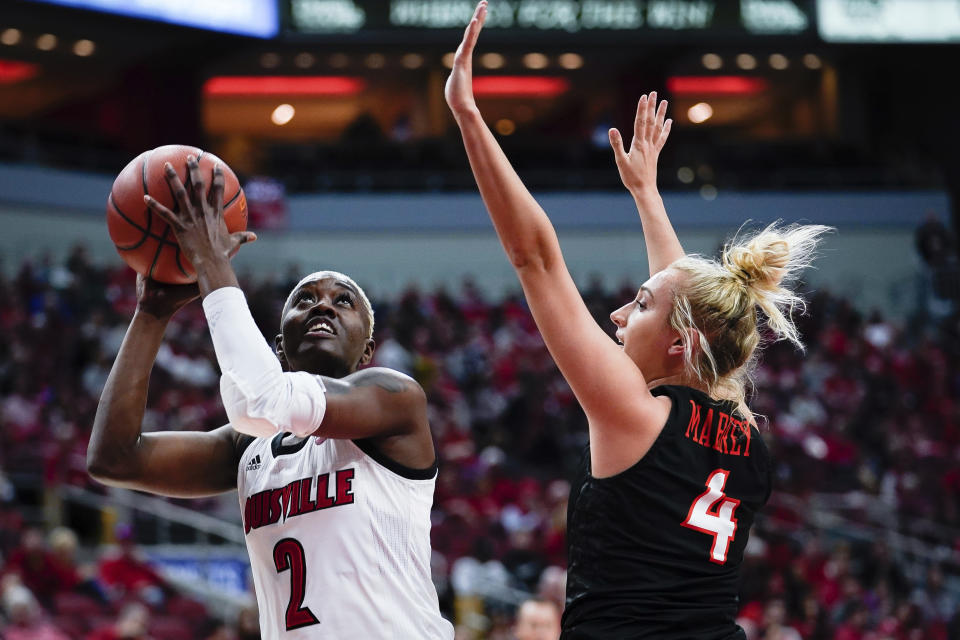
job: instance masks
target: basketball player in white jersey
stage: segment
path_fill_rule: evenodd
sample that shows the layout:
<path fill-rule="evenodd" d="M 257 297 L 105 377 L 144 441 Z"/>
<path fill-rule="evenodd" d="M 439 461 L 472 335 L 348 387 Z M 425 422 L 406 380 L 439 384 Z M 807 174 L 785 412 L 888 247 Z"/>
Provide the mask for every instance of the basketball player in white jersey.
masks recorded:
<path fill-rule="evenodd" d="M 357 369 L 373 357 L 373 313 L 366 295 L 349 277 L 329 271 L 310 274 L 293 289 L 286 302 L 274 354 L 258 332 L 228 259 L 242 244 L 256 238 L 251 232 L 228 234 L 222 217 L 223 177 L 217 167 L 209 194 L 195 159 L 189 159 L 189 192 L 168 165 L 167 176 L 178 203 L 176 214 L 149 199 L 147 205 L 170 224 L 184 254 L 198 271 L 198 286 L 163 285 L 138 277 L 138 306 L 101 397 L 87 453 L 90 475 L 107 484 L 178 497 L 206 496 L 237 488 L 260 613 L 261 631 L 265 639 L 452 639 L 452 625 L 441 617 L 430 571 L 430 513 L 437 469 L 424 392 L 414 380 L 398 372 L 380 368 Z M 150 372 L 169 318 L 200 293 L 222 374 L 221 393 L 230 424 L 210 432 L 141 433 Z"/>

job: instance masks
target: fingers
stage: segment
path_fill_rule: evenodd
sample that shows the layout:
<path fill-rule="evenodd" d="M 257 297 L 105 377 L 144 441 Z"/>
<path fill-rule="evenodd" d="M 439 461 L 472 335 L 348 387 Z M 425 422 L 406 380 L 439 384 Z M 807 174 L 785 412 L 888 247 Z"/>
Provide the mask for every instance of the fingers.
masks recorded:
<path fill-rule="evenodd" d="M 217 211 L 218 215 L 222 213 L 224 186 L 225 181 L 223 171 L 220 164 L 216 163 L 213 169 L 213 177 L 211 187 L 208 196 L 208 203 Z"/>
<path fill-rule="evenodd" d="M 667 119 L 664 124 L 656 141 L 656 146 L 658 150 L 662 149 L 669 135 L 672 125 L 672 119 Z"/>
<path fill-rule="evenodd" d="M 185 215 L 190 211 L 191 207 L 186 188 L 171 164 L 168 162 L 164 164 L 165 176 L 174 199 L 178 207 L 178 213 Z M 167 209 L 164 209 L 171 215 L 174 214 Z"/>
<path fill-rule="evenodd" d="M 144 201 L 148 208 L 157 215 L 175 230 L 181 229 L 182 225 L 177 215 L 171 211 L 152 197 L 148 195 L 144 195 Z M 182 183 L 180 187 L 183 191 Z"/>
<path fill-rule="evenodd" d="M 190 194 L 192 201 L 199 204 L 202 200 L 205 192 L 205 183 L 197 160 L 195 156 L 189 155 L 187 158 L 187 169 L 188 183 L 193 191 Z"/>
<path fill-rule="evenodd" d="M 230 235 L 232 247 L 228 254 L 231 258 L 234 256 L 242 245 L 254 242 L 258 239 L 255 233 L 248 231 L 242 231 L 240 232 L 236 232 Z"/>
<path fill-rule="evenodd" d="M 646 126 L 645 135 L 646 139 L 650 141 L 654 138 L 654 134 L 657 103 L 657 95 L 656 91 L 652 91 L 648 96 L 647 105 L 647 111 L 645 115 Z"/>
<path fill-rule="evenodd" d="M 457 52 L 457 59 L 472 57 L 473 50 L 477 41 L 485 19 L 487 11 L 487 4 L 486 0 L 482 0 L 476 7 L 473 17 L 466 27 L 463 40 Z"/>
<path fill-rule="evenodd" d="M 645 126 L 646 128 L 645 116 L 647 109 L 648 96 L 645 94 L 641 96 L 638 102 L 637 111 L 634 124 L 634 142 L 638 142 L 644 138 Z"/>
<path fill-rule="evenodd" d="M 638 144 L 644 141 L 660 145 L 666 138 L 664 133 L 665 119 L 668 101 L 664 100 L 657 103 L 657 94 L 655 91 L 640 97 L 638 104 L 634 127 L 634 144 Z"/>
<path fill-rule="evenodd" d="M 656 130 L 659 131 L 664 126 L 665 118 L 668 102 L 667 100 L 662 100 L 658 106 L 656 112 L 654 120 Z"/>
<path fill-rule="evenodd" d="M 618 165 L 623 161 L 626 160 L 626 152 L 624 148 L 621 133 L 615 128 L 611 128 L 608 132 L 610 143 L 613 149 L 616 161 Z"/>

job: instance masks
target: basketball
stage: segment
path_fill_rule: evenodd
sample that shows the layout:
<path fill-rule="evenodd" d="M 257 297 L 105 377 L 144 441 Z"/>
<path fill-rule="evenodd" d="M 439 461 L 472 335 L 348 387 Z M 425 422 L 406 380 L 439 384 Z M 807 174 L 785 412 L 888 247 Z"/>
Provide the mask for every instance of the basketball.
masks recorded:
<path fill-rule="evenodd" d="M 195 147 L 184 145 L 165 145 L 142 153 L 127 164 L 114 181 L 107 203 L 107 223 L 110 236 L 118 252 L 127 264 L 140 274 L 164 283 L 183 284 L 195 282 L 197 277 L 193 267 L 181 251 L 173 231 L 165 221 L 150 210 L 143 200 L 143 195 L 149 195 L 172 211 L 178 211 L 178 206 L 165 177 L 164 164 L 169 161 L 184 184 L 189 189 L 186 164 L 188 154 L 196 157 L 202 174 L 208 185 L 212 183 L 213 167 L 219 162 L 224 174 L 224 216 L 228 230 L 232 233 L 245 230 L 247 223 L 247 205 L 244 193 L 234 172 L 219 157 Z"/>

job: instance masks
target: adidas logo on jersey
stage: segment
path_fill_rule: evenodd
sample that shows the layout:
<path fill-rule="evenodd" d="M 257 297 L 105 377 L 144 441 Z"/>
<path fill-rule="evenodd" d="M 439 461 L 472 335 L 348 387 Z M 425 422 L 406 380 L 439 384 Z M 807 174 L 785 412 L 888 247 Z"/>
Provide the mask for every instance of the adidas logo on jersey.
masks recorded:
<path fill-rule="evenodd" d="M 258 454 L 249 461 L 246 467 L 246 471 L 251 471 L 258 470 L 261 466 L 261 459 L 259 454 Z"/>

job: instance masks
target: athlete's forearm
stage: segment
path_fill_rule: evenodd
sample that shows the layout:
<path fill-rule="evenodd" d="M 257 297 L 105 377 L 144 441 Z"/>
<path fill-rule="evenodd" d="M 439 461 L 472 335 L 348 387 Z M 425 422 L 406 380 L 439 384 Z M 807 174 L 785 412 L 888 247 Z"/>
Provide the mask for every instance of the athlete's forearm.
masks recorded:
<path fill-rule="evenodd" d="M 654 185 L 631 191 L 640 216 L 648 258 L 649 271 L 651 276 L 667 267 L 677 259 L 684 257 L 685 253 L 667 214 L 662 198 Z"/>
<path fill-rule="evenodd" d="M 205 297 L 217 289 L 228 287 L 240 287 L 228 255 L 216 255 L 212 253 L 200 257 L 198 264 L 194 264 L 198 277 L 197 281 L 201 295 Z"/>
<path fill-rule="evenodd" d="M 284 372 L 276 356 L 267 344 L 252 318 L 244 294 L 239 288 L 226 286 L 217 289 L 204 298 L 203 305 L 221 372 L 221 397 L 231 425 L 236 431 L 257 437 L 268 437 L 284 430 L 302 436 L 312 434 L 321 424 L 326 406 L 324 386 L 319 377 L 305 372 Z"/>
<path fill-rule="evenodd" d="M 469 109 L 455 114 L 461 133 L 472 171 L 489 214 L 506 253 L 514 267 L 518 269 L 530 267 L 550 269 L 561 261 L 560 247 L 553 227 L 544 211 L 525 187 L 477 110 Z"/>
<path fill-rule="evenodd" d="M 106 482 L 110 479 L 135 473 L 137 457 L 135 453 L 141 434 L 141 427 L 145 409 L 150 375 L 168 321 L 138 310 L 134 316 L 104 387 L 97 410 L 87 452 L 88 471 L 97 479 Z"/>

